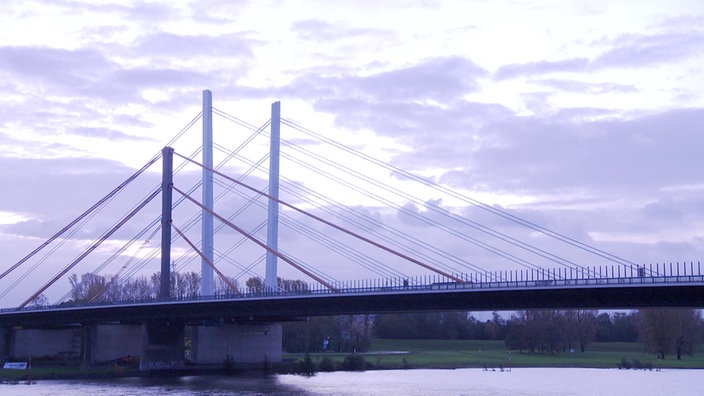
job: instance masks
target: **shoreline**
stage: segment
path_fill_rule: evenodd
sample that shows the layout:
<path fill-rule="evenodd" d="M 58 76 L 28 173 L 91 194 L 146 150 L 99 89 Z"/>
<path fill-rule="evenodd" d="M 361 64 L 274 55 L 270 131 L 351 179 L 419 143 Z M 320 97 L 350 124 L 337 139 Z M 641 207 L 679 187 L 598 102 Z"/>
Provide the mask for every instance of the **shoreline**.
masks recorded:
<path fill-rule="evenodd" d="M 339 367 L 332 370 L 316 370 L 309 372 L 292 369 L 292 365 L 302 361 L 284 362 L 272 366 L 270 370 L 259 368 L 240 369 L 230 370 L 222 368 L 187 368 L 175 370 L 153 371 L 141 371 L 136 367 L 126 367 L 114 368 L 107 370 L 102 367 L 84 367 L 48 366 L 23 370 L 16 370 L 0 369 L 0 384 L 6 385 L 17 384 L 26 384 L 29 379 L 31 382 L 51 380 L 101 380 L 123 378 L 160 378 L 198 376 L 249 376 L 292 375 L 311 376 L 319 373 L 344 371 L 351 372 L 358 371 L 419 370 L 448 370 L 473 369 L 490 372 L 510 372 L 514 369 L 539 368 L 590 369 L 617 370 L 650 371 L 677 370 L 704 370 L 704 367 L 636 367 L 624 368 L 615 366 L 553 365 L 520 365 L 508 366 L 500 365 L 492 366 L 488 365 L 478 366 L 433 365 L 421 366 L 410 365 L 406 367 L 376 366 L 370 365 L 362 368 L 346 369 Z"/>
<path fill-rule="evenodd" d="M 281 363 L 252 366 L 187 366 L 183 369 L 164 371 L 140 371 L 137 362 L 105 364 L 86 366 L 76 359 L 68 361 L 44 360 L 34 360 L 33 368 L 24 370 L 0 369 L 0 383 L 26 381 L 29 377 L 33 380 L 81 380 L 135 377 L 159 377 L 217 375 L 250 375 L 289 374 L 312 375 L 319 372 L 350 371 L 434 369 L 478 369 L 495 370 L 521 368 L 577 368 L 646 370 L 695 369 L 704 369 L 704 346 L 700 345 L 693 356 L 687 356 L 677 361 L 674 355 L 662 360 L 645 351 L 642 345 L 637 343 L 593 343 L 586 352 L 530 353 L 508 350 L 502 342 L 474 340 L 405 340 L 375 339 L 372 345 L 372 350 L 355 354 L 338 352 L 285 353 Z"/>

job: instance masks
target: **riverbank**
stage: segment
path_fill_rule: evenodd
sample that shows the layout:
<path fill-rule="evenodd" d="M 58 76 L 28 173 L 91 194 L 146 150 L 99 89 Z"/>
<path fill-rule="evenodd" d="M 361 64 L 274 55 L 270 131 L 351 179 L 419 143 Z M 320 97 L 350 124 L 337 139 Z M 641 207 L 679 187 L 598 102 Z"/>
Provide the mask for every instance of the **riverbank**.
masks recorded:
<path fill-rule="evenodd" d="M 704 369 L 704 348 L 700 345 L 693 356 L 685 356 L 679 361 L 674 355 L 658 361 L 654 355 L 646 352 L 642 343 L 591 343 L 583 354 L 579 351 L 554 354 L 530 354 L 507 350 L 502 341 L 452 340 L 401 340 L 375 339 L 370 352 L 360 353 L 353 357 L 348 353 L 311 353 L 306 364 L 306 354 L 285 354 L 283 364 L 268 367 L 269 372 L 310 372 L 344 370 L 432 369 L 482 368 L 497 370 L 524 367 L 623 368 L 680 369 Z M 85 367 L 78 361 L 63 362 L 37 362 L 31 370 L 18 370 L 0 369 L 0 382 L 23 382 L 29 379 L 100 379 L 122 377 L 140 377 L 156 375 L 139 371 L 137 364 L 116 364 Z M 159 374 L 177 376 L 185 375 L 228 374 L 237 370 L 194 368 Z"/>
<path fill-rule="evenodd" d="M 514 367 L 560 367 L 593 368 L 665 368 L 704 369 L 704 348 L 700 345 L 693 356 L 683 356 L 682 360 L 677 360 L 675 355 L 668 356 L 663 360 L 656 359 L 654 355 L 646 352 L 643 343 L 591 343 L 583 353 L 578 351 L 552 354 L 530 354 L 526 352 L 510 351 L 505 347 L 503 341 L 463 340 L 404 340 L 374 339 L 370 352 L 360 354 L 373 369 L 381 369 L 428 368 L 432 369 L 483 368 L 494 369 Z M 311 359 L 318 364 L 326 357 L 339 366 L 348 354 L 324 353 L 311 353 Z M 286 356 L 292 359 L 305 359 L 303 353 Z"/>

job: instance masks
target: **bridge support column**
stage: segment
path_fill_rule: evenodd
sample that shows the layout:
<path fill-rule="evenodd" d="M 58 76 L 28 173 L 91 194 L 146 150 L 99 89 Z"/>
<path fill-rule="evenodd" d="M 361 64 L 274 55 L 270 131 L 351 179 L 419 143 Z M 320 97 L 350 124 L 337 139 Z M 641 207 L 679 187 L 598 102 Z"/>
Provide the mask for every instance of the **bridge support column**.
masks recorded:
<path fill-rule="evenodd" d="M 185 367 L 184 323 L 164 320 L 153 320 L 144 323 L 142 326 L 142 352 L 140 358 L 140 371 L 162 370 L 181 369 Z"/>
<path fill-rule="evenodd" d="M 90 366 L 93 361 L 93 343 L 95 330 L 95 326 L 89 325 L 84 325 L 81 329 L 81 350 L 82 366 Z"/>
<path fill-rule="evenodd" d="M 256 324 L 230 324 L 215 326 L 199 326 L 196 330 L 198 334 L 197 341 L 192 344 L 192 356 L 194 363 L 203 364 L 222 365 L 226 360 L 233 363 L 238 368 L 261 368 L 270 363 L 280 363 L 282 359 L 282 326 L 278 323 L 258 323 Z"/>
<path fill-rule="evenodd" d="M 4 360 L 10 356 L 10 349 L 12 329 L 8 328 L 0 328 L 0 359 Z"/>

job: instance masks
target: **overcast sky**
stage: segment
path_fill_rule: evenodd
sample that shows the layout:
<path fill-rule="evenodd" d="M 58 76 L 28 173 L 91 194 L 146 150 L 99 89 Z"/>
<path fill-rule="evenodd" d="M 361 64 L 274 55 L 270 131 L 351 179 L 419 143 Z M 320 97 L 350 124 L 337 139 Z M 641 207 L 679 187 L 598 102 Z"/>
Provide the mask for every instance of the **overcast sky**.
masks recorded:
<path fill-rule="evenodd" d="M 271 102 L 282 100 L 282 116 L 333 139 L 347 142 L 402 169 L 412 172 L 639 263 L 700 260 L 704 251 L 704 163 L 701 152 L 704 147 L 704 4 L 699 0 L 645 1 L 386 1 L 156 1 L 4 0 L 0 6 L 0 119 L 0 244 L 3 270 L 14 263 L 157 153 L 199 110 L 202 89 L 213 91 L 214 106 L 257 126 L 266 122 Z M 402 216 L 383 220 L 403 224 Z M 422 199 L 443 199 L 431 194 Z"/>

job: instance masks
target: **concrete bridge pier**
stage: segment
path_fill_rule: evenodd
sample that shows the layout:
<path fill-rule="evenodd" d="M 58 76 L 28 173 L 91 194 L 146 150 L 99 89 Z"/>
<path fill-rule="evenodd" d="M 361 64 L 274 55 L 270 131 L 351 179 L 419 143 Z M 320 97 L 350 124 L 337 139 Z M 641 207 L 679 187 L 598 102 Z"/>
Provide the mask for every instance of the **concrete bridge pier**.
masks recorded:
<path fill-rule="evenodd" d="M 92 345 L 94 341 L 95 337 L 95 326 L 88 325 L 84 325 L 81 329 L 81 351 L 80 355 L 82 360 L 82 366 L 90 366 L 93 361 Z"/>
<path fill-rule="evenodd" d="M 183 322 L 162 320 L 152 320 L 145 322 L 142 326 L 142 352 L 140 358 L 140 371 L 159 370 L 182 369 L 185 367 L 185 341 L 184 336 L 185 330 L 185 326 Z"/>
<path fill-rule="evenodd" d="M 103 324 L 99 325 L 84 326 L 83 330 L 83 359 L 85 364 L 101 363 L 129 357 L 137 357 L 141 355 L 142 351 L 142 326 L 137 324 Z"/>
<path fill-rule="evenodd" d="M 208 326 L 195 326 L 192 331 L 191 358 L 193 362 L 199 364 L 222 365 L 226 360 L 238 368 L 261 368 L 270 363 L 280 363 L 282 359 L 282 326 L 278 323 L 263 323 L 241 324 L 227 324 Z"/>

